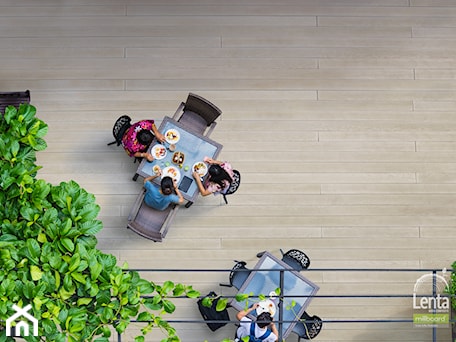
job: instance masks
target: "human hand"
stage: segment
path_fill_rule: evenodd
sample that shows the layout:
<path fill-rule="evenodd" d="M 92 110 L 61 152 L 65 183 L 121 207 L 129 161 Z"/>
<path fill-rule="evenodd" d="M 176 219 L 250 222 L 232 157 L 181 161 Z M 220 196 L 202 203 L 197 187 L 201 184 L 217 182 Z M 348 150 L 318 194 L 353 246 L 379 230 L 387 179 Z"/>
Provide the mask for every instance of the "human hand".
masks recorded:
<path fill-rule="evenodd" d="M 200 177 L 199 173 L 195 171 L 192 173 L 192 175 L 195 179 L 199 179 Z"/>
<path fill-rule="evenodd" d="M 254 303 L 251 308 L 253 309 L 257 309 L 259 307 L 259 303 Z"/>
<path fill-rule="evenodd" d="M 165 137 L 162 133 L 158 132 L 156 135 L 157 140 L 162 143 L 165 141 Z"/>
<path fill-rule="evenodd" d="M 145 153 L 146 157 L 146 159 L 150 162 L 152 162 L 154 160 L 153 156 L 149 153 Z"/>

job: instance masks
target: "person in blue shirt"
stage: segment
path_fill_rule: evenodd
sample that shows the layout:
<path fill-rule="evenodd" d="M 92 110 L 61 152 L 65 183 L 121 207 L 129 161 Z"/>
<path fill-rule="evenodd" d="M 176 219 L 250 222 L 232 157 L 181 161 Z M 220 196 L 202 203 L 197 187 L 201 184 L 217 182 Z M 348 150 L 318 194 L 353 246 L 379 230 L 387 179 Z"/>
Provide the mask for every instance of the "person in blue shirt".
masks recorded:
<path fill-rule="evenodd" d="M 184 198 L 178 189 L 177 185 L 171 177 L 164 177 L 161 181 L 161 186 L 159 187 L 152 183 L 152 179 L 153 180 L 161 175 L 161 173 L 158 173 L 152 176 L 144 178 L 144 185 L 146 192 L 144 199 L 146 205 L 158 210 L 165 210 L 171 203 L 180 204 L 184 203 Z"/>

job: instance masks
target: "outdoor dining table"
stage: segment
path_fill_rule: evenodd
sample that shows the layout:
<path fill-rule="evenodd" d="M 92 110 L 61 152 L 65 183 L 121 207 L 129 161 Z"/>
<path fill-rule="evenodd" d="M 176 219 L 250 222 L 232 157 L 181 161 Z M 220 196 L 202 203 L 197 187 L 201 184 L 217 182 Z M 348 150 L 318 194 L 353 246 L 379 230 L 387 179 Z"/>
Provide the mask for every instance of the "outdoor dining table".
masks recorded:
<path fill-rule="evenodd" d="M 259 301 L 259 296 L 263 295 L 267 297 L 279 287 L 280 291 L 276 296 L 271 298 L 279 308 L 274 316 L 274 321 L 278 323 L 279 341 L 288 337 L 295 325 L 299 320 L 312 299 L 319 289 L 318 286 L 293 269 L 287 264 L 268 252 L 264 252 L 257 264 L 252 270 L 247 279 L 239 289 L 239 294 L 250 294 L 247 300 L 238 302 L 235 298 L 231 303 L 232 307 L 240 311 Z M 254 310 L 249 315 L 252 320 L 256 315 Z M 292 309 L 287 309 L 287 307 L 292 305 L 292 302 L 296 303 Z"/>
<path fill-rule="evenodd" d="M 164 134 L 169 131 L 177 132 L 178 137 L 178 141 L 174 143 L 175 147 L 174 151 L 170 151 L 170 142 L 161 143 L 155 140 L 149 147 L 148 152 L 153 155 L 154 159 L 151 163 L 145 157 L 141 162 L 136 172 L 134 179 L 139 175 L 145 178 L 155 174 L 154 167 L 158 166 L 162 171 L 168 167 L 175 167 L 180 175 L 178 183 L 182 195 L 190 204 L 195 200 L 199 193 L 196 182 L 192 177 L 194 163 L 203 162 L 205 157 L 216 159 L 221 151 L 223 146 L 211 139 L 194 131 L 172 118 L 165 116 L 159 127 L 159 131 Z M 154 148 L 158 144 L 163 145 L 166 149 L 166 155 L 158 158 L 152 153 Z M 182 164 L 173 162 L 173 155 L 180 152 L 184 159 Z M 158 177 L 152 181 L 159 186 L 162 178 Z"/>

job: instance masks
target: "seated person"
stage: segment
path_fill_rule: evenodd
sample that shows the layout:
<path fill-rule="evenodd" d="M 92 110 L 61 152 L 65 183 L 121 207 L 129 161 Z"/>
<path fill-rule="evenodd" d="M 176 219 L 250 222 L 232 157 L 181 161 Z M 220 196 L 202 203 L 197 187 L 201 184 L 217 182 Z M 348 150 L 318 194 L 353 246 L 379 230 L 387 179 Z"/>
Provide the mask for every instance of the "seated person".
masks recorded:
<path fill-rule="evenodd" d="M 173 181 L 171 177 L 163 177 L 160 188 L 153 184 L 151 181 L 161 175 L 161 173 L 157 174 L 144 179 L 144 185 L 146 192 L 144 199 L 145 204 L 155 209 L 160 210 L 165 210 L 171 203 L 180 204 L 184 203 L 184 198 L 178 189 L 177 184 Z"/>
<path fill-rule="evenodd" d="M 152 161 L 153 157 L 147 150 L 150 144 L 153 140 L 155 135 L 156 139 L 161 142 L 165 141 L 164 135 L 159 132 L 154 123 L 154 120 L 142 120 L 130 126 L 123 136 L 122 139 L 122 144 L 125 150 L 130 157 L 134 157 L 141 158 L 145 157 L 148 161 Z"/>
<path fill-rule="evenodd" d="M 266 342 L 278 342 L 278 331 L 275 325 L 269 312 L 264 312 L 258 315 L 255 322 L 248 318 L 247 315 L 258 307 L 258 303 L 256 303 L 246 310 L 243 310 L 237 313 L 236 317 L 240 321 L 240 325 L 237 330 L 236 335 L 237 339 L 234 341 L 242 341 L 241 339 L 244 337 L 251 336 L 251 340 L 257 339 Z"/>
<path fill-rule="evenodd" d="M 202 196 L 206 196 L 212 194 L 216 194 L 225 193 L 228 189 L 230 185 L 233 180 L 233 170 L 231 164 L 227 162 L 223 162 L 215 160 L 207 157 L 203 160 L 210 165 L 208 171 L 209 176 L 206 180 L 203 186 L 200 176 L 197 172 L 193 172 L 193 176 L 197 184 L 198 189 Z"/>

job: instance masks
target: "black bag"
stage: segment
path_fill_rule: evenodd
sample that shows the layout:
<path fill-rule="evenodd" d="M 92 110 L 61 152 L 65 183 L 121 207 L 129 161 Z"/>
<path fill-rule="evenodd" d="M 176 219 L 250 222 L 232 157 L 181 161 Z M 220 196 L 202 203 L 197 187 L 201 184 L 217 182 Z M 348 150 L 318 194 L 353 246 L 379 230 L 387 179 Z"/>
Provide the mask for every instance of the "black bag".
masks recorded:
<path fill-rule="evenodd" d="M 213 300 L 211 307 L 204 306 L 202 303 L 204 298 L 200 298 L 197 303 L 200 312 L 205 321 L 222 321 L 220 322 L 210 322 L 206 323 L 210 330 L 215 331 L 220 328 L 226 325 L 230 320 L 229 314 L 226 308 L 221 311 L 217 311 L 216 306 L 219 298 Z M 218 295 L 212 291 L 205 297 L 215 297 Z"/>

